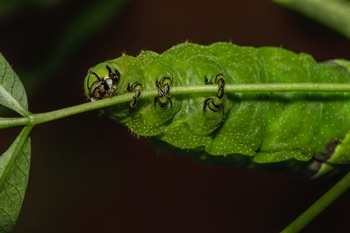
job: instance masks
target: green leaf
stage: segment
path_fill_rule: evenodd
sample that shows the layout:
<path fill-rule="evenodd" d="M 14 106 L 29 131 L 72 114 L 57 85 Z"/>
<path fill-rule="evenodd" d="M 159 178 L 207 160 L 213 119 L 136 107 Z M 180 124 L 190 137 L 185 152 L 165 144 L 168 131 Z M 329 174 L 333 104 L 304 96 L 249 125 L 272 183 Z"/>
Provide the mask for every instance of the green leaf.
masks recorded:
<path fill-rule="evenodd" d="M 10 232 L 14 225 L 20 212 L 28 181 L 30 162 L 30 141 L 28 136 L 33 126 L 26 126 L 17 137 L 4 154 L 0 155 L 0 232 Z M 18 77 L 3 56 L 0 53 L 0 104 L 13 110 L 25 117 L 29 116 L 31 114 L 28 110 L 27 99 L 24 87 Z"/>
<path fill-rule="evenodd" d="M 32 128 L 27 126 L 22 131 L 4 154 L 0 156 L 0 232 L 9 232 L 12 230 L 15 223 L 20 212 L 28 181 L 30 162 L 30 155 L 31 151 L 30 140 L 28 136 Z"/>
<path fill-rule="evenodd" d="M 28 109 L 27 98 L 23 85 L 19 79 L 17 75 L 13 70 L 1 53 L 0 54 L 0 104 L 11 109 L 15 111 L 23 116 L 27 116 L 30 114 L 27 109 Z"/>

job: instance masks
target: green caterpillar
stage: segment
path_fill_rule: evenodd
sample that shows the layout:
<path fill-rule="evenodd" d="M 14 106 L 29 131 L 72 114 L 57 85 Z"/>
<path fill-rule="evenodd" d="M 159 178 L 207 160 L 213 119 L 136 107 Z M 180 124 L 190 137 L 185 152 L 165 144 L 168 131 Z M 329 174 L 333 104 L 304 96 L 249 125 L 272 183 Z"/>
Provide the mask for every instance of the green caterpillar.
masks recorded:
<path fill-rule="evenodd" d="M 350 93 L 320 93 L 316 94 L 291 92 L 251 93 L 225 93 L 225 84 L 278 83 L 350 83 L 350 63 L 344 60 L 335 60 L 319 64 L 308 54 L 297 54 L 281 48 L 271 47 L 256 48 L 239 46 L 231 43 L 220 42 L 205 46 L 189 43 L 179 44 L 161 54 L 150 51 L 142 51 L 136 58 L 124 54 L 119 58 L 101 63 L 90 69 L 85 79 L 84 87 L 86 96 L 92 101 L 128 93 L 134 93 L 133 97 L 127 105 L 116 105 L 103 110 L 108 116 L 125 125 L 136 135 L 151 137 L 174 147 L 190 153 L 193 157 L 210 162 L 218 162 L 256 169 L 268 168 L 287 171 L 313 178 L 340 170 L 347 170 L 350 163 Z M 200 85 L 217 85 L 216 95 L 202 94 L 171 95 L 171 88 L 175 86 Z M 142 90 L 157 89 L 159 94 L 155 99 L 139 99 Z"/>

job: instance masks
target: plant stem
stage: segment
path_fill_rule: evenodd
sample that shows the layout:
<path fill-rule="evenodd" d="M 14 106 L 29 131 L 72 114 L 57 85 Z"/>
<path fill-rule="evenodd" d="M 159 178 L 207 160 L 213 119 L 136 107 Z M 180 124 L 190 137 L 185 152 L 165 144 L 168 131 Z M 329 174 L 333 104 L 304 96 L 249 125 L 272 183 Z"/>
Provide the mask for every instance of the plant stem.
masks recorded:
<path fill-rule="evenodd" d="M 350 188 L 350 172 L 346 175 L 327 192 L 312 205 L 303 213 L 299 216 L 290 224 L 283 230 L 282 229 L 281 233 L 290 233 L 299 232 L 315 218 L 321 213 L 331 204 L 343 193 Z"/>
<path fill-rule="evenodd" d="M 0 118 L 0 128 L 4 128 L 22 125 L 31 125 L 31 126 L 81 113 L 114 105 L 130 101 L 134 94 L 132 93 L 127 93 L 125 94 L 101 100 L 74 106 L 54 111 L 36 114 L 30 114 L 29 117 L 7 118 Z M 225 85 L 225 93 L 257 92 L 255 93 L 264 92 L 350 92 L 350 84 L 315 83 L 262 83 L 260 84 L 229 84 Z M 196 86 L 179 86 L 171 88 L 171 95 L 175 95 L 199 93 L 214 93 L 218 90 L 216 85 L 198 85 Z M 141 93 L 140 99 L 145 98 L 155 98 L 158 94 L 157 90 L 146 90 Z"/>
<path fill-rule="evenodd" d="M 295 91 L 302 92 L 306 91 L 315 92 L 350 92 L 350 84 L 332 84 L 322 83 L 318 84 L 312 83 L 275 83 L 273 84 L 235 84 L 225 85 L 225 90 L 227 93 L 248 92 L 278 92 Z M 40 114 L 35 114 L 31 116 L 31 124 L 35 125 L 41 123 L 66 117 L 72 115 L 88 111 L 106 107 L 117 104 L 130 101 L 133 97 L 133 93 L 128 93 L 111 98 L 83 104 L 54 111 Z M 180 86 L 171 88 L 171 95 L 176 95 L 192 93 L 206 93 L 210 92 L 214 93 L 218 90 L 216 85 L 199 85 L 197 86 Z M 145 98 L 153 98 L 158 95 L 157 90 L 147 90 L 142 92 L 140 99 Z"/>

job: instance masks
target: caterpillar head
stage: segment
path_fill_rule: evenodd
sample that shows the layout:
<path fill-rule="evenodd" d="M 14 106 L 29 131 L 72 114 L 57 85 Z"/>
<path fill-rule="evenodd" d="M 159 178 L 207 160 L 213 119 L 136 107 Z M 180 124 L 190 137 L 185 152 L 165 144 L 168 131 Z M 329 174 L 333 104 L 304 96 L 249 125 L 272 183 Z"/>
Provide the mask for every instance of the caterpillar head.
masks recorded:
<path fill-rule="evenodd" d="M 123 54 L 122 56 L 114 60 L 107 61 L 99 64 L 89 70 L 85 79 L 84 84 L 85 95 L 89 100 L 94 101 L 115 96 L 127 92 L 128 84 L 133 82 L 142 80 L 143 77 L 140 62 L 134 57 Z"/>
<path fill-rule="evenodd" d="M 85 80 L 84 86 L 86 97 L 92 101 L 114 96 L 121 76 L 120 72 L 115 67 L 111 62 L 105 62 L 97 65 L 89 70 Z"/>

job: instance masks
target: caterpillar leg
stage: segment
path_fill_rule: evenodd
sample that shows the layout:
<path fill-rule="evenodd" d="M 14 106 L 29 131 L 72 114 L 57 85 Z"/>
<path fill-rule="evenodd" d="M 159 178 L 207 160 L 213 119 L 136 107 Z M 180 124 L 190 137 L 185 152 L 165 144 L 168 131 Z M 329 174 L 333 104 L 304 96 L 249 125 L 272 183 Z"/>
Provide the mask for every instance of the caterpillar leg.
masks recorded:
<path fill-rule="evenodd" d="M 127 89 L 130 92 L 134 92 L 135 94 L 132 99 L 129 103 L 129 107 L 132 109 L 134 109 L 136 107 L 137 103 L 137 101 L 141 93 L 142 89 L 142 85 L 140 83 L 136 82 L 131 84 L 129 82 Z"/>
<path fill-rule="evenodd" d="M 217 112 L 223 104 L 224 90 L 225 82 L 224 75 L 222 74 L 217 74 L 217 75 L 209 80 L 206 76 L 205 79 L 205 83 L 208 84 L 218 84 L 218 90 L 215 96 L 213 97 L 208 98 L 204 101 L 203 108 L 204 115 L 205 113 L 207 108 L 214 112 Z"/>
<path fill-rule="evenodd" d="M 172 106 L 172 102 L 170 98 L 169 91 L 170 93 L 170 86 L 172 83 L 172 79 L 168 77 L 163 77 L 158 81 L 157 79 L 156 84 L 156 85 L 158 89 L 159 96 L 155 97 L 154 101 L 154 105 L 158 104 L 161 107 L 166 107 L 168 104 L 169 102 L 171 108 Z"/>

